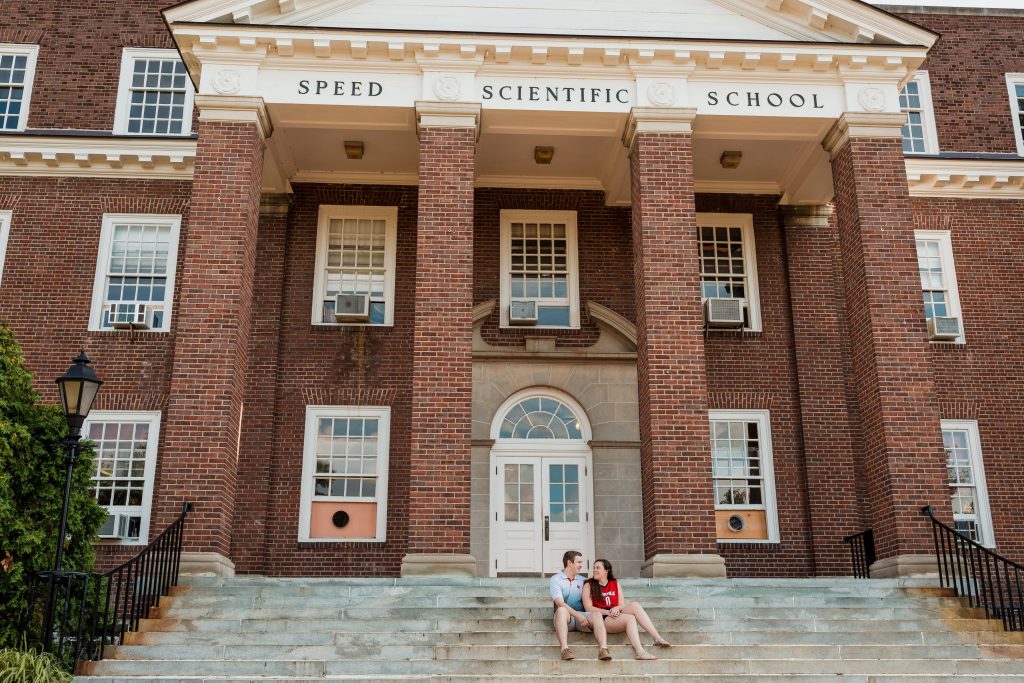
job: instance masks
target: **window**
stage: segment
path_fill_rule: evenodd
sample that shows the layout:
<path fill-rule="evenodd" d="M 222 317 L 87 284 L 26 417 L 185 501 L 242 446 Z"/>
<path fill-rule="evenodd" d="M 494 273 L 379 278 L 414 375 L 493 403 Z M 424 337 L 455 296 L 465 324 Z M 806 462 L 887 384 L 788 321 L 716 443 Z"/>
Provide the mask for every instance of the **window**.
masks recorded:
<path fill-rule="evenodd" d="M 986 546 L 995 546 L 983 466 L 977 421 L 964 421 L 942 420 L 941 425 L 943 442 L 947 457 L 947 468 L 953 508 L 954 526 L 961 534 Z"/>
<path fill-rule="evenodd" d="M 0 131 L 23 131 L 26 127 L 38 46 L 0 43 Z"/>
<path fill-rule="evenodd" d="M 768 411 L 743 411 L 722 410 L 709 412 L 711 435 L 713 479 L 719 542 L 779 542 L 779 533 L 775 497 L 769 417 Z"/>
<path fill-rule="evenodd" d="M 915 231 L 916 245 L 926 321 L 934 316 L 962 318 L 956 283 L 956 277 L 953 261 L 951 238 L 949 231 Z M 961 335 L 954 343 L 964 343 L 961 323 Z"/>
<path fill-rule="evenodd" d="M 512 301 L 535 302 L 538 328 L 578 328 L 580 324 L 578 285 L 577 234 L 576 211 L 501 211 L 501 326 L 509 327 L 509 308 Z"/>
<path fill-rule="evenodd" d="M 583 439 L 581 423 L 572 409 L 567 405 L 553 398 L 541 397 L 531 397 L 518 402 L 505 414 L 500 427 L 499 438 L 506 439 Z"/>
<path fill-rule="evenodd" d="M 101 532 L 101 537 L 133 544 L 148 542 L 149 527 L 160 420 L 160 412 L 94 411 L 90 415 L 83 428 L 84 437 L 94 443 L 95 451 L 94 471 L 92 478 L 93 494 L 100 505 L 106 508 L 111 515 Z"/>
<path fill-rule="evenodd" d="M 902 130 L 904 154 L 938 154 L 939 148 L 930 91 L 930 84 L 927 72 L 917 72 L 900 92 L 900 109 L 907 114 L 907 120 Z"/>
<path fill-rule="evenodd" d="M 385 541 L 388 477 L 390 407 L 330 406 L 307 406 L 299 536 L 299 541 Z"/>
<path fill-rule="evenodd" d="M 761 326 L 757 280 L 753 222 L 751 214 L 699 214 L 697 216 L 702 301 L 714 297 L 743 299 L 744 305 L 745 330 L 760 331 Z"/>
<path fill-rule="evenodd" d="M 125 48 L 123 52 L 117 105 L 115 113 L 114 132 L 118 134 L 143 135 L 187 135 L 191 133 L 194 93 L 192 84 L 176 50 L 162 50 Z"/>
<path fill-rule="evenodd" d="M 0 285 L 2 285 L 5 258 L 10 229 L 12 214 L 10 211 L 0 211 Z"/>
<path fill-rule="evenodd" d="M 1013 126 L 1017 144 L 1018 154 L 1024 156 L 1024 74 L 1018 73 L 1016 74 L 1007 74 L 1007 82 L 1011 106 L 1011 111 L 1013 118 Z"/>
<path fill-rule="evenodd" d="M 103 219 L 89 330 L 95 331 L 127 328 L 169 331 L 174 287 L 174 280 L 181 216 L 106 214 Z"/>
<path fill-rule="evenodd" d="M 397 207 L 346 206 L 325 206 L 320 206 L 312 318 L 314 324 L 346 324 L 393 325 L 397 221 Z M 335 314 L 339 295 L 361 295 L 368 298 L 365 319 L 338 321 Z"/>

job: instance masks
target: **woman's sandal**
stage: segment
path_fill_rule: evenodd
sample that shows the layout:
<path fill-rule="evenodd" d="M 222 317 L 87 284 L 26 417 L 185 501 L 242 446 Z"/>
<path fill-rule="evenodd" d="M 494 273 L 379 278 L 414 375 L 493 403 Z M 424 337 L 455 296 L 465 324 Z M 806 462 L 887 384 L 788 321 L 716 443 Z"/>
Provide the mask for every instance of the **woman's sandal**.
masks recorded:
<path fill-rule="evenodd" d="M 665 648 L 671 647 L 671 644 L 663 639 L 659 639 L 653 642 L 653 646 Z"/>
<path fill-rule="evenodd" d="M 636 654 L 635 659 L 638 660 L 657 660 L 658 657 L 645 651 Z"/>

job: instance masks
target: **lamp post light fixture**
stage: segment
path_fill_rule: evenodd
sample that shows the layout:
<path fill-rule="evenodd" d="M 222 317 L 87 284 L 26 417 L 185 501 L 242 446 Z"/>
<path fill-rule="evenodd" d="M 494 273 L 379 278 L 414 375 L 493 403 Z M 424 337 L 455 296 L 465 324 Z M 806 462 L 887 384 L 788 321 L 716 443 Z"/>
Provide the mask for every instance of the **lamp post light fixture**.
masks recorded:
<path fill-rule="evenodd" d="M 79 355 L 64 375 L 56 380 L 59 390 L 62 405 L 69 430 L 66 446 L 68 450 L 67 470 L 59 536 L 58 537 L 54 571 L 61 571 L 73 471 L 79 455 L 81 429 L 91 409 L 99 388 L 103 383 L 89 366 L 90 362 L 82 349 Z"/>

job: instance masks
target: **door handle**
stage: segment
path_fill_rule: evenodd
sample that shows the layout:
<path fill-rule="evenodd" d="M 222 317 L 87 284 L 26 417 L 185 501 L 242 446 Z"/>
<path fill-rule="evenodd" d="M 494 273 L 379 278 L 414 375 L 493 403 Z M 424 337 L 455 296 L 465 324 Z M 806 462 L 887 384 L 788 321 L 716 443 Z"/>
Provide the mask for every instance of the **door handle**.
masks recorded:
<path fill-rule="evenodd" d="M 549 541 L 550 520 L 547 514 L 544 518 L 544 540 Z"/>

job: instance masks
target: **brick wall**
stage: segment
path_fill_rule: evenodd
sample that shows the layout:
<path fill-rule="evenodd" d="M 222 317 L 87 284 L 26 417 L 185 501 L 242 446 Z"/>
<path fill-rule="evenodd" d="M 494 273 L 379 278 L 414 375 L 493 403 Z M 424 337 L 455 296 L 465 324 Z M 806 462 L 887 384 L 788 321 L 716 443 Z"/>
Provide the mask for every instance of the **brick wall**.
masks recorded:
<path fill-rule="evenodd" d="M 941 151 L 1017 153 L 1005 73 L 1024 73 L 1024 53 L 1021 49 L 1020 36 L 1024 34 L 1024 16 L 945 15 L 928 13 L 902 15 L 908 19 L 942 34 L 921 68 L 929 72 L 936 123 Z"/>
<path fill-rule="evenodd" d="M 870 491 L 871 517 L 879 558 L 934 553 L 930 528 L 920 513 L 921 506 L 932 503 L 945 518 L 949 516 L 948 491 L 945 486 L 945 460 L 939 432 L 939 414 L 921 304 L 911 213 L 900 142 L 897 138 L 854 138 L 831 153 L 850 338 L 852 380 L 856 384 L 862 429 L 865 469 Z"/>
<path fill-rule="evenodd" d="M 1024 201 L 917 198 L 913 201 L 915 229 L 950 230 L 966 343 L 962 345 L 931 344 L 930 351 L 941 418 L 977 420 L 998 552 L 1020 562 L 1024 559 L 1024 520 L 1019 513 L 1024 507 L 1024 470 L 1021 466 L 1020 436 L 1024 431 L 1021 403 L 1024 392 L 1024 374 L 1020 370 L 1024 344 L 1018 330 L 1014 290 L 1017 283 L 1024 282 L 1024 235 L 1020 229 L 1024 222 Z"/>
<path fill-rule="evenodd" d="M 159 482 L 166 503 L 152 515 L 156 528 L 163 528 L 174 519 L 173 509 L 186 499 L 195 503 L 185 548 L 230 555 L 241 424 L 246 400 L 256 402 L 259 398 L 245 396 L 245 376 L 247 367 L 263 153 L 263 139 L 255 124 L 213 121 L 201 122 L 190 214 L 191 231 L 183 253 L 182 275 L 177 286 L 181 293 L 168 407 L 163 427 L 162 474 Z"/>
<path fill-rule="evenodd" d="M 112 130 L 123 47 L 174 48 L 173 43 L 159 10 L 177 3 L 161 0 L 96 0 L 88 2 L 71 2 L 20 0 L 7 0 L 0 4 L 0 42 L 31 43 L 40 45 L 28 124 L 30 128 L 89 130 Z"/>
<path fill-rule="evenodd" d="M 53 379 L 65 373 L 78 349 L 84 348 L 104 384 L 96 399 L 96 410 L 165 410 L 178 316 L 172 318 L 170 332 L 87 332 L 103 213 L 144 213 L 177 214 L 183 216 L 176 276 L 180 282 L 183 249 L 188 235 L 189 182 L 112 180 L 99 182 L 89 178 L 29 178 L 5 177 L 0 188 L 0 209 L 13 211 L 0 294 L 0 321 L 9 322 L 24 350 L 26 363 L 45 402 L 59 401 Z M 102 545 L 98 553 L 98 566 L 106 566 L 109 554 L 126 555 L 126 551 Z M 162 504 L 161 490 L 154 491 L 154 509 Z M 178 312 L 180 296 L 174 294 L 174 310 Z M 162 463 L 158 460 L 157 478 Z"/>
<path fill-rule="evenodd" d="M 632 215 L 634 274 L 638 352 L 638 377 L 645 546 L 646 559 L 659 554 L 716 554 L 713 495 L 711 485 L 707 379 L 704 354 L 703 321 L 700 306 L 699 268 L 692 172 L 692 143 L 690 134 L 638 133 L 631 149 Z"/>
<path fill-rule="evenodd" d="M 469 553 L 470 511 L 472 364 L 473 214 L 476 128 L 424 127 L 420 132 L 419 155 L 419 214 L 417 237 L 412 386 L 412 421 L 409 496 L 409 553 Z"/>

